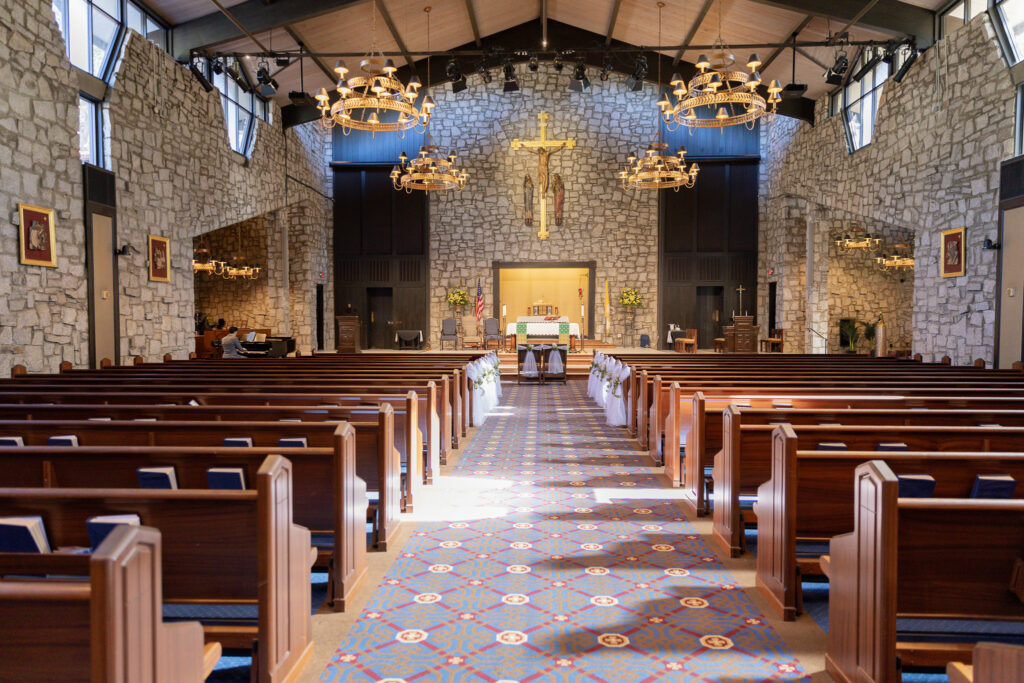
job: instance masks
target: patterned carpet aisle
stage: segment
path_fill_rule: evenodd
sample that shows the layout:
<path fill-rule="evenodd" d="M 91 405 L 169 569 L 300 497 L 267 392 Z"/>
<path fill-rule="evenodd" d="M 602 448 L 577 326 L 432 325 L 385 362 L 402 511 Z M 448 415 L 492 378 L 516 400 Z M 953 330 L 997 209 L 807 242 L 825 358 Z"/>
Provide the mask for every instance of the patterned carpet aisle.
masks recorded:
<path fill-rule="evenodd" d="M 705 542 L 696 536 L 673 501 L 658 498 L 657 483 L 623 431 L 605 426 L 602 413 L 586 396 L 583 382 L 563 386 L 507 386 L 504 400 L 468 444 L 451 476 L 441 480 L 436 519 L 422 523 L 322 675 L 322 681 L 469 681 L 485 683 L 543 681 L 656 681 L 671 680 L 748 681 L 800 679 L 803 670 L 742 589 L 737 588 Z"/>

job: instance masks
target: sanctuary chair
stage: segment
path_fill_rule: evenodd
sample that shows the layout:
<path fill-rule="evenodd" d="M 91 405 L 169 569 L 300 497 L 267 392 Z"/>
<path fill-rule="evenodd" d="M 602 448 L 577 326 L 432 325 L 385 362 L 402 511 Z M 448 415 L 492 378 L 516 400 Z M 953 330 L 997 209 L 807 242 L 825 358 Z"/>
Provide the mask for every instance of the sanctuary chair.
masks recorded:
<path fill-rule="evenodd" d="M 770 336 L 760 340 L 760 352 L 767 352 L 778 351 L 779 353 L 783 352 L 784 344 L 784 330 L 777 328 L 775 328 L 770 331 Z"/>
<path fill-rule="evenodd" d="M 447 340 L 452 343 L 452 349 L 455 350 L 459 341 L 457 326 L 457 322 L 455 318 L 445 318 L 442 322 L 440 341 L 440 348 L 444 349 L 444 344 Z"/>
<path fill-rule="evenodd" d="M 495 318 L 488 318 L 484 319 L 483 342 L 484 349 L 489 348 L 489 342 L 493 341 L 497 344 L 496 348 L 501 348 L 504 342 L 504 337 L 500 329 L 499 321 Z"/>
<path fill-rule="evenodd" d="M 464 349 L 471 345 L 477 348 L 482 348 L 483 344 L 483 337 L 479 328 L 478 322 L 474 316 L 467 315 L 462 317 L 462 332 L 461 347 Z"/>
<path fill-rule="evenodd" d="M 698 329 L 689 328 L 685 330 L 685 336 L 679 337 L 675 337 L 673 343 L 675 350 L 685 353 L 697 353 L 697 339 Z"/>

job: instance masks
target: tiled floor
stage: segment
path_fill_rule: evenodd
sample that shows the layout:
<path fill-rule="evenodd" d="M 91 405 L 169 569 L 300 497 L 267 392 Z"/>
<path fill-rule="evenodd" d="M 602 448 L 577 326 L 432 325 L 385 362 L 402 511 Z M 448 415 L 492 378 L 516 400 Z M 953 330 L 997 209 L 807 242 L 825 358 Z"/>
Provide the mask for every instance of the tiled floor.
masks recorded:
<path fill-rule="evenodd" d="M 467 681 L 497 683 L 537 681 L 651 681 L 674 680 L 749 681 L 801 678 L 801 666 L 678 509 L 671 490 L 662 488 L 622 430 L 605 426 L 603 413 L 585 396 L 585 383 L 563 385 L 506 387 L 504 400 L 476 432 L 450 475 L 439 482 L 433 519 L 421 523 L 320 677 L 325 681 Z"/>

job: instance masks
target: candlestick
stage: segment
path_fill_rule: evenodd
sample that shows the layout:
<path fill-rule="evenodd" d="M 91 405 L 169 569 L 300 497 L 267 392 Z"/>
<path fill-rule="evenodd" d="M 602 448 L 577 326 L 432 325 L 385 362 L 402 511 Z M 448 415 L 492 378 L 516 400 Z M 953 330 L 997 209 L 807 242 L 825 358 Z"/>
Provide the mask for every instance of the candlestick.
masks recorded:
<path fill-rule="evenodd" d="M 502 316 L 503 318 L 506 317 L 507 313 L 507 306 L 506 304 L 502 304 Z"/>

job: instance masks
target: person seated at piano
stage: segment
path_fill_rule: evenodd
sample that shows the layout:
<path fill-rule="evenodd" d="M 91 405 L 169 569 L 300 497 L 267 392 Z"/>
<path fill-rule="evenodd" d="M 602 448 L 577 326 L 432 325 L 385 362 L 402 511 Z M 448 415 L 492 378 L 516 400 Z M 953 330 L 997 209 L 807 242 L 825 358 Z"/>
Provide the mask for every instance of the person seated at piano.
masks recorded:
<path fill-rule="evenodd" d="M 223 358 L 229 358 L 233 359 L 246 358 L 247 355 L 237 335 L 238 328 L 234 326 L 229 328 L 229 333 L 221 339 L 221 344 L 223 352 Z"/>

